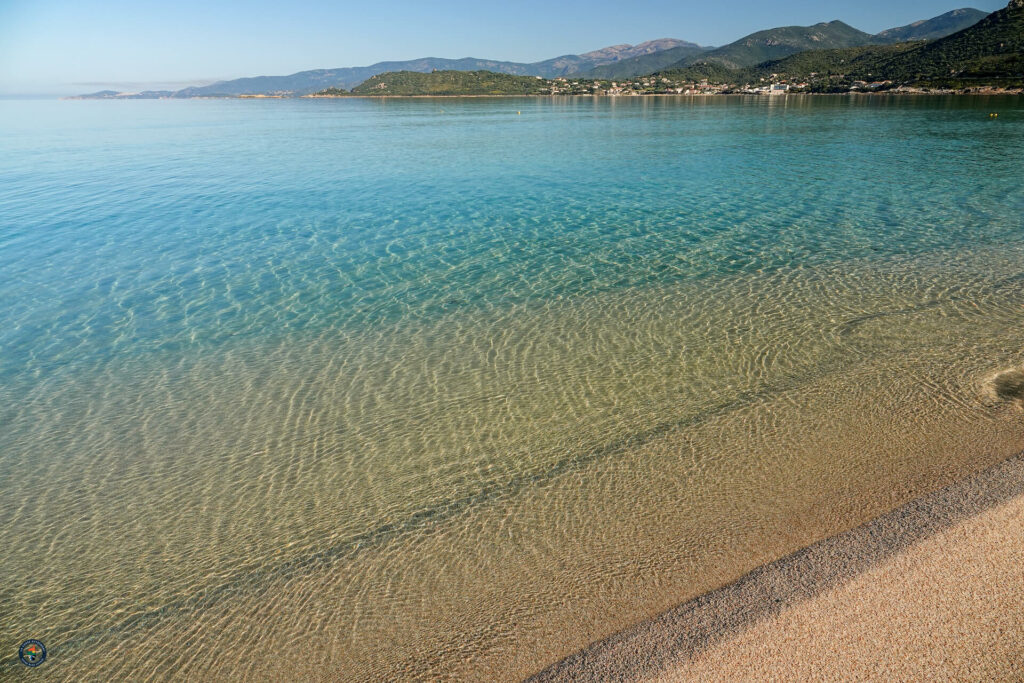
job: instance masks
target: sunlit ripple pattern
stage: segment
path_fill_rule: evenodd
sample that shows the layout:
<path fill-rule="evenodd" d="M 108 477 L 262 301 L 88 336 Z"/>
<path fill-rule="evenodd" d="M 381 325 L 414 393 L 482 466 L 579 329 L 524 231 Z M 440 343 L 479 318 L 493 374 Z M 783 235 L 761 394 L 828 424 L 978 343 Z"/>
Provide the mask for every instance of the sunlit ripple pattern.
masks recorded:
<path fill-rule="evenodd" d="M 1024 109 L 1018 99 L 790 98 L 756 99 L 74 102 L 0 102 L 0 541 L 0 623 L 8 652 L 28 636 L 46 641 L 51 657 L 39 672 L 54 679 L 479 678 L 515 679 L 615 630 L 1024 448 L 1021 407 L 991 389 L 996 374 L 1024 365 L 1018 334 L 1024 321 Z M 208 643 L 230 643 L 230 656 L 210 657 Z"/>

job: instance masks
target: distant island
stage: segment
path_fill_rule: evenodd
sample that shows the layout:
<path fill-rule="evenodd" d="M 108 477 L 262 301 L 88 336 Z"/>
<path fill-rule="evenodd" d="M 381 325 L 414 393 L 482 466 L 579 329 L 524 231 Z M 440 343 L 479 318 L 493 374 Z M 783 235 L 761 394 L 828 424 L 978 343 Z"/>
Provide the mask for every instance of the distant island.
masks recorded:
<path fill-rule="evenodd" d="M 967 8 L 869 35 L 839 21 L 761 30 L 722 47 L 711 48 L 675 39 L 662 39 L 636 45 L 619 45 L 579 55 L 569 55 L 529 64 L 472 59 L 452 60 L 430 58 L 405 62 L 382 62 L 369 67 L 302 72 L 284 77 L 257 77 L 180 90 L 125 93 L 106 91 L 84 95 L 80 99 L 140 99 L 198 97 L 337 97 L 621 95 L 770 93 L 919 92 L 1024 92 L 1024 0 L 1011 0 L 1006 7 L 990 14 Z"/>

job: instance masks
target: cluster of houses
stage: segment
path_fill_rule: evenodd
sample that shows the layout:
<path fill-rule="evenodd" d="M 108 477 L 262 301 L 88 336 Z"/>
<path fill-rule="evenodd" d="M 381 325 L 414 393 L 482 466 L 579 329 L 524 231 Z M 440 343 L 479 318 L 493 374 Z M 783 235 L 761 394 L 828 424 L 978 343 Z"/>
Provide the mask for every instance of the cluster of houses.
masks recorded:
<path fill-rule="evenodd" d="M 548 92 L 553 95 L 593 95 L 616 96 L 639 96 L 659 94 L 680 95 L 706 95 L 732 93 L 761 94 L 775 95 L 784 94 L 790 90 L 791 85 L 780 83 L 772 83 L 758 87 L 710 83 L 706 80 L 698 82 L 677 82 L 664 77 L 644 77 L 624 81 L 574 80 L 563 78 L 551 79 Z"/>
<path fill-rule="evenodd" d="M 749 94 L 773 96 L 811 91 L 812 83 L 799 80 L 790 81 L 778 74 L 773 74 L 769 77 L 762 78 L 759 84 L 714 84 L 705 80 L 698 82 L 678 82 L 662 76 L 648 76 L 619 81 L 573 79 L 561 77 L 547 81 L 549 94 L 560 95 L 638 96 L 660 94 L 680 95 Z M 893 82 L 887 81 L 855 81 L 841 87 L 852 92 L 869 92 L 892 88 Z M 811 74 L 812 82 L 814 77 L 819 74 Z"/>
<path fill-rule="evenodd" d="M 796 82 L 792 83 L 782 82 L 772 82 L 758 86 L 745 86 L 731 91 L 747 94 L 762 94 L 773 95 L 808 92 L 813 88 L 810 82 Z M 872 82 L 858 81 L 852 81 L 847 89 L 851 92 L 872 92 L 892 87 L 893 83 L 889 80 Z"/>
<path fill-rule="evenodd" d="M 622 81 L 576 80 L 559 77 L 551 80 L 548 92 L 553 95 L 594 95 L 617 96 L 639 96 L 657 94 L 670 94 L 693 95 L 716 94 L 731 91 L 731 86 L 719 84 L 709 84 L 706 80 L 698 83 L 690 82 L 676 82 L 664 77 L 643 77 Z"/>

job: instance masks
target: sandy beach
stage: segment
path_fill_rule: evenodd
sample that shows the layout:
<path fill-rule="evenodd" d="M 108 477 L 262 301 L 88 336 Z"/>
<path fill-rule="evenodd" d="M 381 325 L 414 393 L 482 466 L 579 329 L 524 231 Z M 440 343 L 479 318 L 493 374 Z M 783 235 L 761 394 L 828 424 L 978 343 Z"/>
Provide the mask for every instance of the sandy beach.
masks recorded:
<path fill-rule="evenodd" d="M 820 542 L 748 574 L 740 580 L 597 643 L 535 676 L 534 681 L 839 680 L 1024 680 L 1024 454 L 910 503 L 865 525 Z"/>

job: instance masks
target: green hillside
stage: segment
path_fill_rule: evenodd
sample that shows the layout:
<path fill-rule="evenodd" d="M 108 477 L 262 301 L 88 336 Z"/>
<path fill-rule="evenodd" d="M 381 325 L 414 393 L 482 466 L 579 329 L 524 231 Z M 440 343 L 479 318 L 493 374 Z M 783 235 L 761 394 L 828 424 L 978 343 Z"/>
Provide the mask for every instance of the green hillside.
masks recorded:
<path fill-rule="evenodd" d="M 895 80 L 909 80 L 945 83 L 959 87 L 978 80 L 1010 84 L 1024 81 L 1022 58 L 1024 54 L 1024 0 L 1011 0 L 1008 6 L 989 15 L 969 28 L 944 38 L 923 45 L 919 50 L 902 54 L 885 65 L 887 76 Z"/>
<path fill-rule="evenodd" d="M 1024 0 L 1013 0 L 1008 6 L 989 15 L 977 23 L 953 35 L 930 42 L 806 52 L 760 65 L 749 74 L 758 77 L 774 74 L 790 78 L 809 78 L 811 73 L 844 75 L 842 80 L 890 80 L 898 84 L 915 84 L 958 88 L 982 85 L 1016 86 L 1024 83 Z"/>
<path fill-rule="evenodd" d="M 888 76 L 887 67 L 893 60 L 906 53 L 917 53 L 923 45 L 919 42 L 879 46 L 865 46 L 831 50 L 811 50 L 795 54 L 779 60 L 772 60 L 743 71 L 742 75 L 734 74 L 734 78 L 744 78 L 748 80 L 757 80 L 762 77 L 775 75 L 782 79 L 808 79 L 813 74 L 837 74 L 849 75 L 852 80 L 876 80 Z"/>
<path fill-rule="evenodd" d="M 541 94 L 546 86 L 546 81 L 530 76 L 520 76 L 484 71 L 434 71 L 430 73 L 399 71 L 375 75 L 351 90 L 352 95 L 408 96 L 417 95 L 526 95 Z"/>
<path fill-rule="evenodd" d="M 807 27 L 794 26 L 769 29 L 752 34 L 720 48 L 710 49 L 692 45 L 646 54 L 597 67 L 575 75 L 578 77 L 619 80 L 661 71 L 683 69 L 697 65 L 714 63 L 730 69 L 752 67 L 769 60 L 776 60 L 808 50 L 838 49 L 851 47 L 937 39 L 967 28 L 985 17 L 986 13 L 975 9 L 965 8 L 951 11 L 939 16 L 884 31 L 874 36 L 858 30 L 840 21 L 829 22 Z M 707 72 L 718 77 L 723 72 Z"/>
<path fill-rule="evenodd" d="M 780 27 L 757 32 L 724 46 L 699 55 L 686 58 L 666 68 L 684 68 L 699 62 L 716 63 L 731 69 L 751 67 L 766 61 L 778 59 L 806 50 L 829 49 L 868 45 L 879 42 L 875 37 L 852 27 L 839 20 L 805 27 L 801 26 Z"/>
<path fill-rule="evenodd" d="M 745 68 L 729 68 L 708 59 L 663 70 L 656 75 L 680 81 L 706 81 L 718 84 L 756 84 L 771 80 L 808 82 L 812 91 L 848 90 L 855 81 L 891 81 L 891 86 L 900 85 L 958 88 L 981 86 L 1024 87 L 1024 0 L 1012 0 L 1008 6 L 989 15 L 968 28 L 938 40 L 805 51 Z"/>
<path fill-rule="evenodd" d="M 677 66 L 658 72 L 654 76 L 667 78 L 675 82 L 693 82 L 698 83 L 706 80 L 710 83 L 719 84 L 739 84 L 751 80 L 747 70 L 733 69 L 717 63 L 707 62 L 697 62 L 690 65 L 681 67 Z"/>

